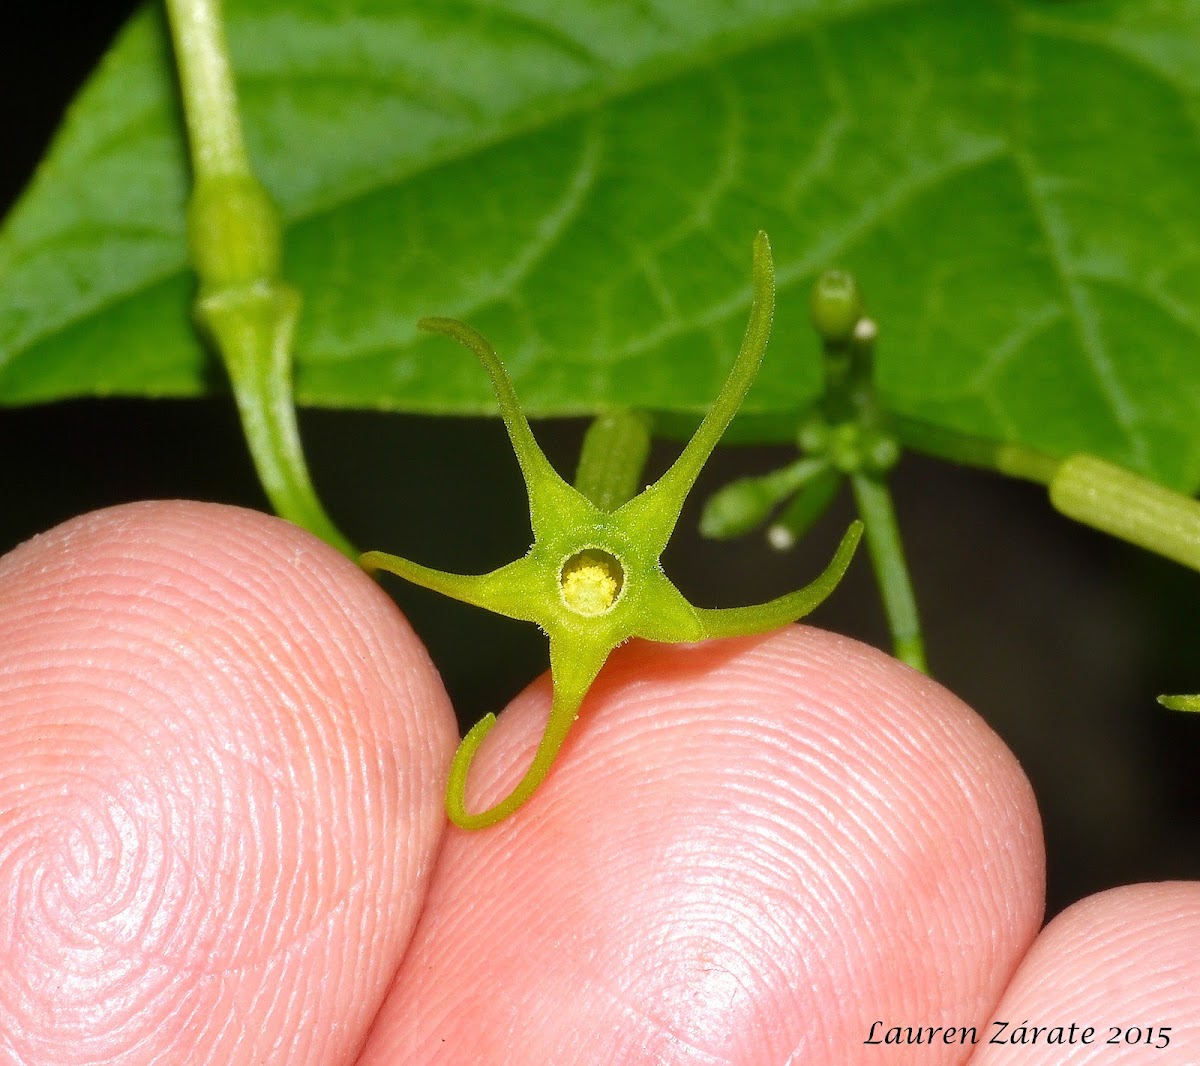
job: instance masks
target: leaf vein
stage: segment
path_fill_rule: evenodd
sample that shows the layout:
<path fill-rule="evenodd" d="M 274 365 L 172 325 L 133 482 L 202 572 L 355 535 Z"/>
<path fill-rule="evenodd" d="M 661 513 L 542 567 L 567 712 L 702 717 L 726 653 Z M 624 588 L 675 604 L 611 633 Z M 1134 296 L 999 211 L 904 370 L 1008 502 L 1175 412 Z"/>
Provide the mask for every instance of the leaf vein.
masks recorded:
<path fill-rule="evenodd" d="M 477 312 L 499 300 L 506 299 L 526 281 L 532 272 L 560 242 L 573 223 L 578 219 L 595 185 L 602 166 L 604 137 L 600 122 L 594 118 L 584 126 L 579 156 L 574 170 L 566 178 L 562 195 L 539 219 L 531 239 L 505 270 L 498 274 L 492 285 L 488 298 L 457 309 L 455 314 L 462 315 Z"/>
<path fill-rule="evenodd" d="M 594 69 L 603 69 L 610 66 L 599 54 L 555 25 L 516 11 L 477 0 L 438 0 L 439 15 L 444 15 L 448 10 L 456 8 L 462 11 L 479 16 L 484 20 L 513 30 L 544 42 L 557 50 Z"/>
<path fill-rule="evenodd" d="M 1098 318 L 1084 287 L 1072 274 L 1065 227 L 1040 191 L 1034 161 L 1025 142 L 1025 125 L 1023 119 L 1029 75 L 1026 49 L 1021 42 L 1019 13 L 1014 4 L 1009 0 L 1004 5 L 1010 16 L 1012 35 L 1012 90 L 1011 153 L 1016 173 L 1033 217 L 1046 242 L 1047 258 L 1054 275 L 1083 355 L 1108 403 L 1118 427 L 1126 439 L 1137 462 L 1149 466 L 1147 442 L 1136 426 L 1136 412 L 1133 404 L 1117 376 L 1114 364 L 1104 342 Z"/>
<path fill-rule="evenodd" d="M 945 166 L 935 168 L 895 184 L 891 195 L 880 197 L 865 205 L 849 223 L 829 233 L 824 240 L 796 261 L 777 267 L 777 285 L 780 290 L 804 280 L 865 236 L 887 216 L 926 191 L 957 175 L 994 162 L 1003 155 L 1004 146 L 997 143 L 983 146 Z M 682 320 L 673 328 L 658 328 L 611 354 L 612 361 L 622 361 L 638 357 L 686 332 L 714 326 L 731 316 L 743 313 L 748 308 L 751 294 L 748 286 L 743 286 L 725 300 L 712 305 L 703 313 L 689 320 Z"/>

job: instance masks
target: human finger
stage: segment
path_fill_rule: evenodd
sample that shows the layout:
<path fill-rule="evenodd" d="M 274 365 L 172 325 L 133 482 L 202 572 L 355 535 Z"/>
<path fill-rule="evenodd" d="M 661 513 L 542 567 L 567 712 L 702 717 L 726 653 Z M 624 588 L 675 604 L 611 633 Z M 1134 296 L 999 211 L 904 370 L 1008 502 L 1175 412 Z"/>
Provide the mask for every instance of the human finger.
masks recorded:
<path fill-rule="evenodd" d="M 979 1046 L 971 1066 L 1018 1063 L 1022 1066 L 1080 1066 L 1085 1063 L 1102 1063 L 1107 1066 L 1160 1063 L 1164 1065 L 1200 1063 L 1200 882 L 1168 882 L 1125 886 L 1092 896 L 1073 905 L 1048 924 L 1028 953 L 986 1029 L 979 1032 Z"/>
<path fill-rule="evenodd" d="M 443 826 L 441 789 L 455 734 L 448 701 L 424 650 L 385 595 L 347 559 L 288 523 L 239 509 L 180 502 L 125 506 L 84 516 L 30 541 L 0 560 L 0 899 L 0 1056 L 27 1063 L 339 1063 L 353 1058 L 412 930 Z"/>
<path fill-rule="evenodd" d="M 877 1023 L 922 1018 L 983 1025 L 1038 927 L 1044 906 L 1041 829 L 1031 789 L 1011 754 L 976 714 L 935 683 L 864 645 L 812 629 L 791 627 L 770 637 L 673 648 L 638 643 L 619 650 L 602 673 L 550 777 L 524 809 L 491 830 L 450 833 L 443 848 L 420 925 L 361 1059 L 362 1066 L 396 1062 L 520 1064 L 649 1063 L 834 1064 L 962 1061 L 964 1047 L 944 1044 L 905 1058 L 868 1044 Z M 527 765 L 546 714 L 549 693 L 545 678 L 509 707 L 481 750 L 469 793 L 472 810 L 503 796 Z"/>

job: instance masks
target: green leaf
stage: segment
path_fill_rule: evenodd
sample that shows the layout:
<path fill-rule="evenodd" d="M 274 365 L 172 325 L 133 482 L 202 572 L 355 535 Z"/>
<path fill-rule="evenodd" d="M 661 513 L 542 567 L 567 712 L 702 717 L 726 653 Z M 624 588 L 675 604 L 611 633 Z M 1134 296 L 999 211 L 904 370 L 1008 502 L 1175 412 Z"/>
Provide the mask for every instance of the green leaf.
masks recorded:
<path fill-rule="evenodd" d="M 816 340 L 807 322 L 809 284 L 833 263 L 854 270 L 881 330 L 877 377 L 888 407 L 907 416 L 1060 455 L 1085 449 L 1185 490 L 1200 486 L 1200 1 L 1193 0 L 526 0 L 227 0 L 227 17 L 252 157 L 288 222 L 285 273 L 307 296 L 296 352 L 302 403 L 453 413 L 494 412 L 485 376 L 445 339 L 419 336 L 414 324 L 428 314 L 465 318 L 495 341 L 534 416 L 642 406 L 687 415 L 708 406 L 732 360 L 747 315 L 750 239 L 759 227 L 769 231 L 779 264 L 779 309 L 770 351 L 745 408 L 761 435 L 784 440 L 820 387 Z M 26 403 L 82 394 L 194 395 L 220 380 L 192 333 L 182 217 L 187 171 L 163 26 L 149 11 L 132 21 L 72 108 L 50 154 L 0 235 L 0 403 Z"/>

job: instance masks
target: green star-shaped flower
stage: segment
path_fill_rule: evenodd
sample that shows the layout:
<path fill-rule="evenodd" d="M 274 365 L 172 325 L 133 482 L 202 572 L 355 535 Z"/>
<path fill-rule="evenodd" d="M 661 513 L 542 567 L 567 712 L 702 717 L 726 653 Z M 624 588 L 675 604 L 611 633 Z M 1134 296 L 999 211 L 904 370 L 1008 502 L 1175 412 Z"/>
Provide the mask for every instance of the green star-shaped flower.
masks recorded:
<path fill-rule="evenodd" d="M 360 561 L 367 571 L 386 570 L 424 587 L 510 617 L 535 622 L 547 633 L 554 692 L 547 726 L 531 766 L 514 790 L 496 806 L 475 814 L 465 808 L 466 779 L 473 756 L 496 720 L 490 713 L 469 731 L 453 758 L 445 803 L 450 820 L 464 829 L 480 829 L 497 823 L 520 807 L 545 779 L 587 692 L 611 651 L 632 636 L 660 642 L 684 642 L 765 632 L 802 617 L 830 595 L 849 563 L 861 534 L 861 522 L 851 525 L 828 568 L 809 586 L 761 605 L 734 609 L 702 609 L 693 606 L 663 573 L 659 560 L 676 525 L 686 497 L 702 467 L 738 409 L 760 365 L 769 335 L 774 301 L 774 273 L 767 236 L 759 232 L 754 243 L 752 302 L 748 327 L 732 371 L 714 405 L 674 464 L 657 482 L 614 510 L 603 510 L 557 474 L 537 444 L 502 365 L 490 344 L 472 328 L 450 319 L 425 319 L 420 327 L 455 339 L 479 356 L 489 374 L 528 490 L 533 544 L 526 556 L 487 574 L 469 577 L 435 570 L 383 552 L 367 552 Z"/>

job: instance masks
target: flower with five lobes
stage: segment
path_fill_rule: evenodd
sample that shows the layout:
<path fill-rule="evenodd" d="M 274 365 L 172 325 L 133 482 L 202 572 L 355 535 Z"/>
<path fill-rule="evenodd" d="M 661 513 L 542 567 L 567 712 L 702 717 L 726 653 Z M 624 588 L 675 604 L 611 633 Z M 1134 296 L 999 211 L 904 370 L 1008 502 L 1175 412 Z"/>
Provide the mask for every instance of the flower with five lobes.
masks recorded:
<path fill-rule="evenodd" d="M 695 608 L 663 573 L 659 560 L 676 525 L 686 497 L 702 467 L 735 414 L 758 370 L 769 335 L 774 302 L 774 274 L 768 237 L 760 232 L 754 242 L 752 297 L 748 328 L 733 367 L 716 401 L 675 463 L 652 485 L 611 511 L 601 508 L 559 476 L 537 444 L 502 365 L 490 344 L 470 326 L 444 318 L 422 320 L 421 328 L 453 338 L 479 356 L 490 378 L 528 490 L 533 543 L 526 556 L 485 575 L 469 576 L 434 570 L 384 552 L 367 552 L 360 563 L 369 572 L 385 570 L 421 586 L 509 617 L 537 623 L 548 635 L 553 694 L 547 725 L 529 770 L 506 798 L 480 813 L 466 811 L 466 780 L 473 757 L 496 719 L 489 713 L 468 732 L 452 760 L 445 804 L 450 820 L 464 829 L 481 829 L 503 820 L 526 802 L 546 777 L 592 683 L 613 649 L 632 637 L 671 643 L 762 633 L 796 620 L 818 606 L 838 584 L 854 553 L 863 527 L 853 522 L 827 568 L 810 586 L 757 606 L 729 609 Z"/>

